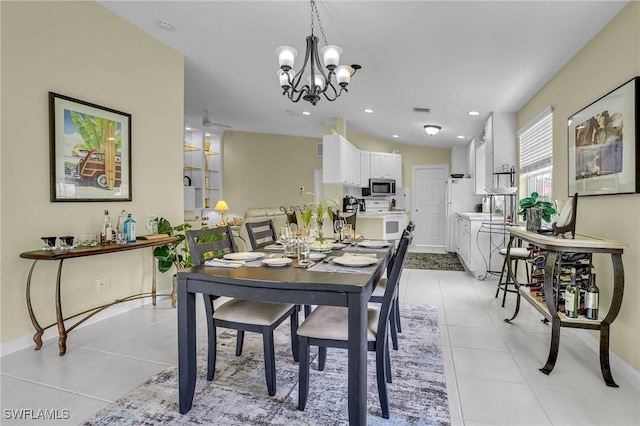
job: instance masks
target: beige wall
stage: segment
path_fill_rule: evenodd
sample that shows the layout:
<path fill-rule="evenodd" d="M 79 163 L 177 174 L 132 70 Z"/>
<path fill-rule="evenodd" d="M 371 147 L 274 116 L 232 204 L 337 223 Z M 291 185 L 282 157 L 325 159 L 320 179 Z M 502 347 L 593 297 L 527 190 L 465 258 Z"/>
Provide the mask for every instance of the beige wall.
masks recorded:
<path fill-rule="evenodd" d="M 517 114 L 517 125 L 519 129 L 549 105 L 553 108 L 554 167 L 553 172 L 553 198 L 567 200 L 568 177 L 567 118 L 592 102 L 640 73 L 640 2 L 631 2 L 627 6 L 532 98 Z M 626 242 L 629 246 L 623 255 L 626 283 L 623 304 L 619 315 L 611 329 L 611 350 L 635 369 L 640 370 L 640 292 L 638 281 L 640 272 L 640 194 L 585 197 L 580 197 L 578 201 L 577 232 Z M 610 301 L 612 272 L 610 257 L 596 254 L 594 262 L 598 272 L 598 283 L 602 294 L 601 307 L 606 307 Z"/>
<path fill-rule="evenodd" d="M 177 222 L 182 220 L 183 57 L 94 2 L 17 2 L 1 1 L 2 98 L 0 224 L 2 235 L 0 239 L 1 339 L 5 342 L 34 332 L 25 307 L 25 283 L 31 261 L 18 258 L 21 252 L 40 249 L 40 236 L 99 233 L 104 208 L 109 208 L 113 219 L 122 208 L 130 211 L 142 227 L 147 214 L 156 214 Z M 50 203 L 49 198 L 49 155 L 48 94 L 49 90 L 132 114 L 132 202 L 112 202 Z M 152 271 L 150 250 L 137 251 L 64 261 L 62 294 L 64 313 L 69 314 L 142 290 L 149 291 Z M 34 303 L 42 325 L 55 322 L 54 289 L 57 262 L 42 262 L 36 266 L 32 286 Z M 110 277 L 111 289 L 97 292 L 96 279 Z M 160 286 L 166 290 L 170 285 L 170 275 L 160 277 Z M 57 344 L 49 345 L 55 353 Z"/>
<path fill-rule="evenodd" d="M 299 187 L 303 187 L 305 192 L 313 192 L 313 177 L 314 169 L 322 169 L 322 157 L 316 156 L 316 145 L 321 142 L 321 138 L 307 138 L 281 135 L 232 131 L 226 131 L 223 136 L 223 186 L 224 196 L 231 210 L 224 216 L 243 216 L 246 209 L 250 207 L 273 207 L 309 204 L 313 201 L 313 195 L 300 195 Z"/>
<path fill-rule="evenodd" d="M 316 145 L 322 142 L 322 138 L 307 138 L 291 136 L 231 131 L 226 131 L 223 138 L 224 166 L 224 196 L 230 208 L 229 216 L 243 216 L 247 207 L 274 207 L 307 204 L 313 202 L 313 195 L 300 195 L 299 188 L 304 187 L 306 192 L 313 192 L 313 169 L 322 169 L 322 157 L 316 156 Z M 403 156 L 403 186 L 411 187 L 411 171 L 413 165 L 450 164 L 450 149 L 441 149 L 399 144 L 372 138 L 349 130 L 347 139 L 361 150 L 388 152 L 398 149 Z M 325 198 L 342 199 L 342 191 L 339 185 L 325 185 Z"/>

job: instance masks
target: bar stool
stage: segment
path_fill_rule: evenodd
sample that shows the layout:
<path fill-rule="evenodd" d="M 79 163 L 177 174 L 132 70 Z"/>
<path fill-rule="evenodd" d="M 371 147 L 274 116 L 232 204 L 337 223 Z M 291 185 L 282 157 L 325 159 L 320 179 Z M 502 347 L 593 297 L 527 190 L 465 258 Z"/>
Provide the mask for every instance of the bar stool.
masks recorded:
<path fill-rule="evenodd" d="M 503 294 L 502 307 L 505 307 L 506 296 L 507 292 L 516 293 L 518 290 L 507 271 L 507 249 L 503 248 L 499 252 L 504 258 L 502 269 L 495 296 L 497 298 L 501 289 L 505 292 Z M 520 247 L 511 247 L 510 257 L 511 256 L 513 274 L 517 276 L 518 261 L 525 261 L 525 265 L 527 278 L 528 283 L 530 280 L 530 274 L 526 264 L 526 261 L 531 258 L 531 253 L 529 249 Z M 510 283 L 514 288 L 509 288 Z M 503 282 L 503 280 L 506 274 L 506 278 Z"/>

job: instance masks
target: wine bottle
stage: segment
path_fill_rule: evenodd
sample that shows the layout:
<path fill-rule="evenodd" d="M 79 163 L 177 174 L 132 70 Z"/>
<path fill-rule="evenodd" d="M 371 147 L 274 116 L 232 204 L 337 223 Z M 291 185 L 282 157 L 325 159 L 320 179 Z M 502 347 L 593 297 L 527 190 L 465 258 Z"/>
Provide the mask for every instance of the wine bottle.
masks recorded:
<path fill-rule="evenodd" d="M 108 209 L 104 209 L 104 217 L 102 226 L 101 231 L 101 244 L 109 244 L 112 240 L 112 228 L 110 220 L 109 213 Z"/>
<path fill-rule="evenodd" d="M 571 267 L 570 282 L 567 286 L 565 290 L 565 315 L 569 318 L 578 318 L 578 312 L 580 296 L 580 288 L 576 282 L 576 271 L 575 267 Z"/>
<path fill-rule="evenodd" d="M 599 290 L 596 284 L 596 272 L 594 267 L 592 267 L 590 276 L 589 285 L 586 290 L 585 295 L 585 314 L 586 318 L 593 320 L 597 320 L 598 318 L 599 294 Z"/>

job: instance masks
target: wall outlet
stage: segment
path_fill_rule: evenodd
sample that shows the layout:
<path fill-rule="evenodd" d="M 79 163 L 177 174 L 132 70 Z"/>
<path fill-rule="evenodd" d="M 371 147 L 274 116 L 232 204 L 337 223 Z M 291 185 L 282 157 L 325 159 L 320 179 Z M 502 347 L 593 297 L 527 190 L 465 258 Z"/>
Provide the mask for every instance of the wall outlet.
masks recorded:
<path fill-rule="evenodd" d="M 110 288 L 110 282 L 109 277 L 105 277 L 107 278 L 98 279 L 97 282 L 97 287 L 98 291 L 104 290 Z"/>

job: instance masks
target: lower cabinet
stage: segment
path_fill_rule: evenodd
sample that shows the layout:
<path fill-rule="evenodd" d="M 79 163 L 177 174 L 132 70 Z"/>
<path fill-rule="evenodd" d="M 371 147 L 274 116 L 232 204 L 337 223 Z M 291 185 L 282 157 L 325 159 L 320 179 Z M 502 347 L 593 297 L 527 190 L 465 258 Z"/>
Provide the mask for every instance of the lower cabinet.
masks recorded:
<path fill-rule="evenodd" d="M 460 259 L 466 268 L 476 277 L 482 277 L 486 276 L 487 272 L 499 272 L 502 266 L 503 257 L 499 253 L 500 248 L 506 247 L 504 232 L 504 225 L 492 224 L 486 218 L 476 217 L 472 220 L 458 215 L 457 228 L 456 248 Z"/>

